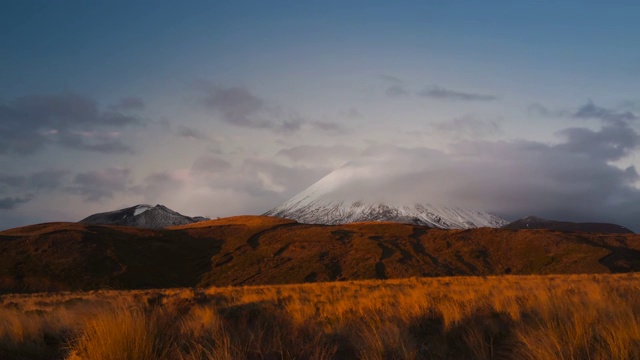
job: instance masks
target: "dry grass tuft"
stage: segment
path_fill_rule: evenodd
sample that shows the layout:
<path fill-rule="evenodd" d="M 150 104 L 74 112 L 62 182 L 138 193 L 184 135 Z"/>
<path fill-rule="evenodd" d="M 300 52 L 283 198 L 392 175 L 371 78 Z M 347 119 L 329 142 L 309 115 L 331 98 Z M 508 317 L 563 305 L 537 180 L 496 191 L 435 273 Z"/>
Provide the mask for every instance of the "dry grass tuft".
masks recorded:
<path fill-rule="evenodd" d="M 138 304 L 127 304 L 127 302 L 116 302 L 113 307 L 108 307 L 101 309 L 95 314 L 87 319 L 82 327 L 78 337 L 71 344 L 71 353 L 68 359 L 85 359 L 108 360 L 128 359 L 133 360 L 158 359 L 164 358 L 168 355 L 169 349 L 166 344 L 171 341 L 174 330 L 169 321 L 174 317 L 161 310 L 151 311 L 135 306 Z"/>

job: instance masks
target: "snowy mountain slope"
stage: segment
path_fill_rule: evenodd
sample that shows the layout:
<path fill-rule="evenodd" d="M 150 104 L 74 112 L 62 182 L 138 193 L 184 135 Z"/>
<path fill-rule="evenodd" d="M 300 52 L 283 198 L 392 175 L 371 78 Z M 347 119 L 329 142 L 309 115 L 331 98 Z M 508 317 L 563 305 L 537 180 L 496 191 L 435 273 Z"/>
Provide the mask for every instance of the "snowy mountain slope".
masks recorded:
<path fill-rule="evenodd" d="M 162 205 L 151 206 L 151 205 L 142 204 L 127 208 L 109 212 L 94 214 L 80 221 L 80 223 L 130 226 L 155 229 L 162 228 L 169 226 L 189 224 L 209 219 L 201 217 L 189 217 L 176 212 Z"/>
<path fill-rule="evenodd" d="M 349 198 L 349 193 L 345 189 L 345 184 L 361 183 L 363 188 L 367 188 L 366 179 L 358 172 L 358 168 L 349 164 L 331 173 L 319 181 L 281 205 L 268 211 L 264 215 L 294 219 L 299 222 L 306 223 L 330 225 L 364 221 L 389 221 L 422 225 L 440 228 L 455 229 L 464 229 L 480 227 L 499 227 L 505 225 L 507 221 L 487 212 L 467 209 L 451 206 L 412 202 L 403 204 L 379 201 L 375 193 L 382 190 L 371 188 L 372 197 L 359 199 Z"/>

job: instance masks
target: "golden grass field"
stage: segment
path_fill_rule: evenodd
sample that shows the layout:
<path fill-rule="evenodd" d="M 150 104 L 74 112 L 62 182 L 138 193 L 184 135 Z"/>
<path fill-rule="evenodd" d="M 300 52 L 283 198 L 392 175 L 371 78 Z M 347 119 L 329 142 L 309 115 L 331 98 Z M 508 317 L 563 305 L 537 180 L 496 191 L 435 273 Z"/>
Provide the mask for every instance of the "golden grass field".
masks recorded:
<path fill-rule="evenodd" d="M 625 274 L 415 278 L 396 280 L 374 280 L 291 285 L 234 287 L 220 288 L 74 292 L 0 296 L 0 359 L 11 359 L 352 359 L 640 359 L 640 274 Z"/>

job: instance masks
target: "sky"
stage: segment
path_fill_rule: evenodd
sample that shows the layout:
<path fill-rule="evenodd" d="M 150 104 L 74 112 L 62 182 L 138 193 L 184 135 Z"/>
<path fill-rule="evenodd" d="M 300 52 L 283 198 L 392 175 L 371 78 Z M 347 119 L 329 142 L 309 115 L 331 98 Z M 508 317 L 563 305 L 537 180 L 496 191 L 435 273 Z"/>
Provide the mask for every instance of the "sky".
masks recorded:
<path fill-rule="evenodd" d="M 533 215 L 560 220 L 614 222 L 640 232 L 639 148 L 640 144 L 640 4 L 618 1 L 402 1 L 43 1 L 0 1 L 0 229 L 48 221 L 77 221 L 93 213 L 113 210 L 141 203 L 162 204 L 185 215 L 219 217 L 266 212 L 345 164 L 362 168 L 358 180 L 345 183 L 343 193 L 375 200 L 432 202 L 488 210 L 508 220 Z"/>

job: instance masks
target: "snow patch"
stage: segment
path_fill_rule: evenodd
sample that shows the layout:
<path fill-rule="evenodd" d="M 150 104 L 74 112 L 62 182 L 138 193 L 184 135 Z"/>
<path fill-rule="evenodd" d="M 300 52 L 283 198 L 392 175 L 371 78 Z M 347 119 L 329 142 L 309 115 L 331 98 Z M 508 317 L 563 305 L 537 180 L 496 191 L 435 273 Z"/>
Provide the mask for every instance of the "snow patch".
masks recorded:
<path fill-rule="evenodd" d="M 140 215 L 141 214 L 152 208 L 152 206 L 148 205 L 140 205 L 138 206 L 137 206 L 134 212 L 134 216 Z"/>

